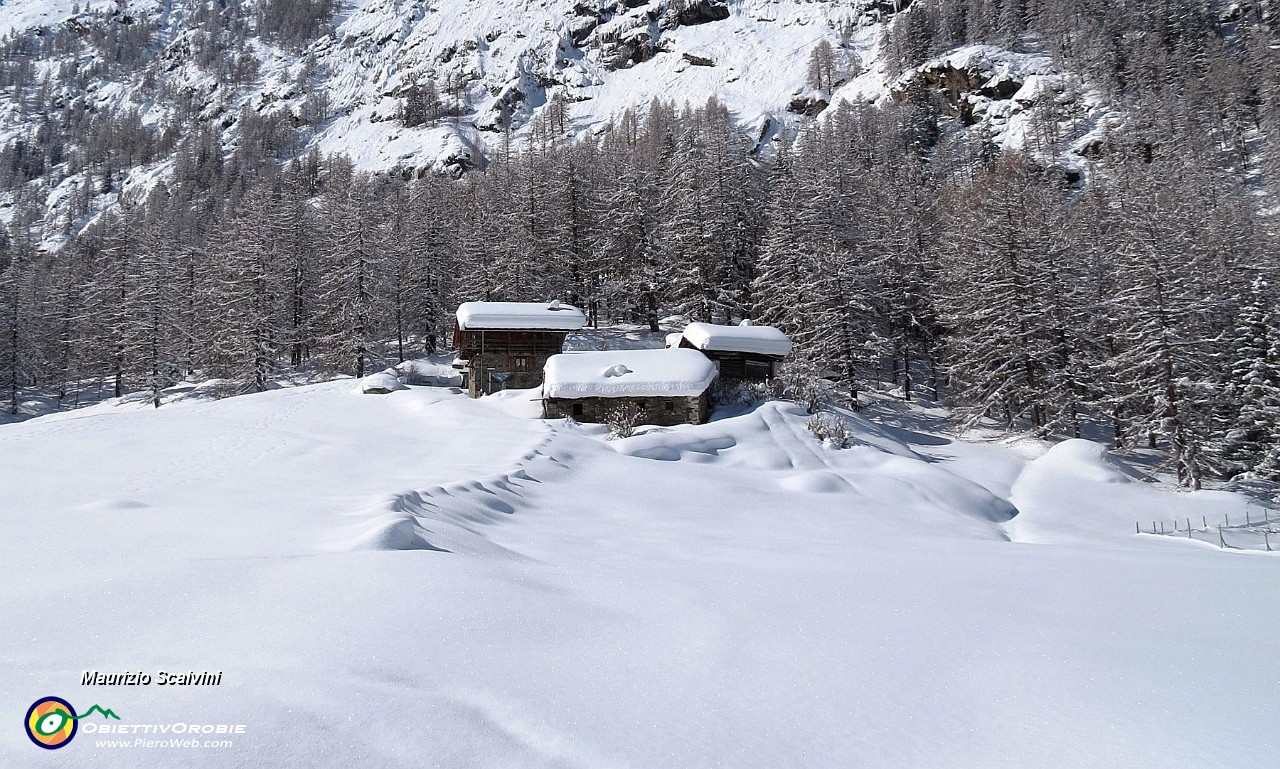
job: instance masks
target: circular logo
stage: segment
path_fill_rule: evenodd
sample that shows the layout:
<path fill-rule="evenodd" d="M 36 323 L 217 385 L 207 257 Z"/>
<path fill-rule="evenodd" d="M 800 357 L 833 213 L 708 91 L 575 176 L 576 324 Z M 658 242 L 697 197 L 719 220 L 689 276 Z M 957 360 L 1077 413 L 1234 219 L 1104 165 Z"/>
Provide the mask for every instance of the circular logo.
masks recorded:
<path fill-rule="evenodd" d="M 69 702 L 57 697 L 45 697 L 32 704 L 26 715 L 24 723 L 27 735 L 36 745 L 49 750 L 61 748 L 71 741 L 77 730 L 76 712 Z"/>

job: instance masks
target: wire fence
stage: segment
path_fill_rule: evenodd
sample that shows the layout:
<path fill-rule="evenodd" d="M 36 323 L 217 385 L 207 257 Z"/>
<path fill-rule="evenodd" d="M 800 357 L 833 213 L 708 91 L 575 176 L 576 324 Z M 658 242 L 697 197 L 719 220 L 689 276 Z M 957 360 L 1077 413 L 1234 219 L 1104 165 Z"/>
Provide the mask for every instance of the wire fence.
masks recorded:
<path fill-rule="evenodd" d="M 1200 516 L 1199 520 L 1190 517 L 1171 521 L 1166 520 L 1140 521 L 1135 523 L 1135 531 L 1139 534 L 1178 537 L 1193 539 L 1214 544 L 1223 549 L 1252 550 L 1280 552 L 1280 511 L 1264 508 L 1258 511 L 1246 510 L 1244 517 L 1233 518 L 1225 513 L 1220 521 L 1216 517 Z"/>

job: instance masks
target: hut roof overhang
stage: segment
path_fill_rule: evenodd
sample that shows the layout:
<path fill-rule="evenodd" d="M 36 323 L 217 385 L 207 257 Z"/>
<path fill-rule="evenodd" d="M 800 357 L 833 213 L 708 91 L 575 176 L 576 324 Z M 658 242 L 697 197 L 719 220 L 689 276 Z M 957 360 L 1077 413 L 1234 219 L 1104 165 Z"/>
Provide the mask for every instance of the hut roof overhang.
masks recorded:
<path fill-rule="evenodd" d="M 791 353 L 792 341 L 776 327 L 755 325 L 745 325 L 731 326 L 696 322 L 688 325 L 682 333 L 683 338 L 689 345 L 698 350 L 719 352 L 736 352 L 780 357 L 785 357 Z"/>
<path fill-rule="evenodd" d="M 577 331 L 586 326 L 586 318 L 581 309 L 561 303 L 489 302 L 474 301 L 461 304 L 456 313 L 458 328 L 462 330 L 500 330 Z"/>

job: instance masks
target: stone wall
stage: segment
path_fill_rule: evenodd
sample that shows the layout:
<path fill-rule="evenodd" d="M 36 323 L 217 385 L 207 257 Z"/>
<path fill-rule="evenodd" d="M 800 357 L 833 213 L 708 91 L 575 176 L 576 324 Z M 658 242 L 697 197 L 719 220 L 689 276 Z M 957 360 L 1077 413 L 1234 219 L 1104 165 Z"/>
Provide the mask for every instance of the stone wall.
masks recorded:
<path fill-rule="evenodd" d="M 629 403 L 637 404 L 643 411 L 639 424 L 670 426 L 682 424 L 699 424 L 705 422 L 709 412 L 709 397 L 705 393 L 700 396 L 684 397 L 663 397 L 544 399 L 544 417 L 549 419 L 560 418 L 571 418 L 579 422 L 594 423 L 603 423 L 612 410 Z"/>
<path fill-rule="evenodd" d="M 468 392 L 473 398 L 492 392 L 509 389 L 527 389 L 541 386 L 544 378 L 543 370 L 548 358 L 555 353 L 531 353 L 521 356 L 528 359 L 527 369 L 523 371 L 511 371 L 511 356 L 504 352 L 495 354 L 487 352 L 483 354 L 473 354 L 468 365 Z M 494 373 L 508 374 L 506 380 L 499 385 L 489 386 L 490 369 Z"/>

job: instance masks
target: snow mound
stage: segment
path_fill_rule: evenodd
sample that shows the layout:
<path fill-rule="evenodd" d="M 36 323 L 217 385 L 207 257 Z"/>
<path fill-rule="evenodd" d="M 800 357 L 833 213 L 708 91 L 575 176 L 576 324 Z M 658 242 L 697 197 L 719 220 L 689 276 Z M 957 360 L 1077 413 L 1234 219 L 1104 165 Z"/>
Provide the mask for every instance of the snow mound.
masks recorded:
<path fill-rule="evenodd" d="M 408 389 L 399 379 L 392 369 L 368 376 L 361 380 L 360 387 L 360 392 L 366 394 L 388 394 L 392 392 Z"/>
<path fill-rule="evenodd" d="M 344 547 L 336 549 L 355 551 L 366 550 L 382 551 L 391 550 L 422 550 L 445 551 L 429 543 L 427 532 L 413 516 L 406 513 L 385 515 L 367 525 L 364 530 L 354 535 Z"/>
<path fill-rule="evenodd" d="M 791 353 L 792 342 L 782 331 L 770 326 L 746 325 L 732 326 L 695 322 L 686 327 L 683 332 L 683 339 L 695 348 L 701 350 L 750 353 L 777 356 L 785 356 Z"/>
<path fill-rule="evenodd" d="M 1026 472 L 1036 475 L 1041 474 L 1105 484 L 1126 483 L 1131 480 L 1109 461 L 1107 448 L 1099 443 L 1082 439 L 1070 439 L 1054 445 L 1042 456 L 1034 461 Z"/>
<path fill-rule="evenodd" d="M 411 385 L 445 387 L 460 387 L 463 380 L 461 372 L 453 367 L 451 359 L 449 362 L 432 358 L 423 359 L 407 360 L 395 366 L 394 370 L 401 381 Z"/>
<path fill-rule="evenodd" d="M 647 350 L 621 350 L 566 353 L 553 356 L 546 362 L 543 392 L 545 397 L 553 398 L 612 397 L 689 397 L 701 395 L 715 378 L 717 372 L 714 364 L 698 351 L 687 349 L 651 349 Z"/>
<path fill-rule="evenodd" d="M 1215 491 L 1170 494 L 1149 483 L 1134 483 L 1131 473 L 1109 460 L 1104 445 L 1076 438 L 1054 445 L 1042 456 L 1026 464 L 1012 485 L 1010 499 L 1021 512 L 1006 528 L 1015 542 L 1056 543 L 1106 542 L 1119 547 L 1127 546 L 1135 535 L 1135 523 L 1142 522 L 1145 527 L 1155 520 L 1171 522 L 1190 520 L 1198 524 L 1210 520 L 1221 520 L 1224 514 L 1243 518 L 1250 501 L 1244 496 Z M 1187 540 L 1172 538 L 1162 546 L 1184 547 Z"/>
<path fill-rule="evenodd" d="M 828 471 L 813 471 L 788 476 L 779 481 L 779 486 L 788 491 L 802 493 L 817 494 L 827 494 L 851 491 L 851 485 L 838 475 Z"/>

